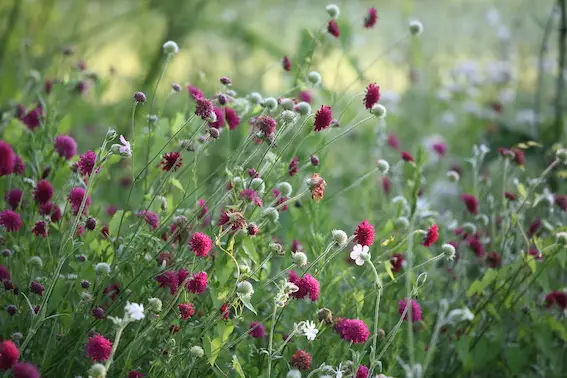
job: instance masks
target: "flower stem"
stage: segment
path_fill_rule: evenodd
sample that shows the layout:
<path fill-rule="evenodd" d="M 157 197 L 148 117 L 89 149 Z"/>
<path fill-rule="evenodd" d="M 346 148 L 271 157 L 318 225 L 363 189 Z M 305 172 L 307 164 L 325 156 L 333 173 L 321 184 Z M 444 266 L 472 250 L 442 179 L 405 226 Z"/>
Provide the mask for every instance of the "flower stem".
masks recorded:
<path fill-rule="evenodd" d="M 378 288 L 376 300 L 375 310 L 374 317 L 374 328 L 373 343 L 370 360 L 371 361 L 369 374 L 367 375 L 371 376 L 374 369 L 378 361 L 376 359 L 376 350 L 378 335 L 378 325 L 380 306 L 381 299 L 383 287 L 381 280 L 374 264 L 369 260 L 369 264 L 374 274 L 375 278 L 375 283 Z"/>
<path fill-rule="evenodd" d="M 268 377 L 272 376 L 271 375 L 272 352 L 273 344 L 273 338 L 276 322 L 277 305 L 276 304 L 274 300 L 274 303 L 271 320 L 271 327 L 269 339 L 268 354 Z"/>

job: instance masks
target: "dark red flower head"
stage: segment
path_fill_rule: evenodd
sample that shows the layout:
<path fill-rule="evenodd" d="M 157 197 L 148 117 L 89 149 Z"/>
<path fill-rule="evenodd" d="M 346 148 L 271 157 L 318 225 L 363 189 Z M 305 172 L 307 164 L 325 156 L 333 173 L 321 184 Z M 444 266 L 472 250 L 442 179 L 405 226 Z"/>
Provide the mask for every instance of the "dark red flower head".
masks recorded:
<path fill-rule="evenodd" d="M 210 237 L 204 233 L 196 232 L 188 242 L 190 250 L 194 252 L 196 256 L 203 257 L 207 256 L 212 248 L 213 243 Z"/>
<path fill-rule="evenodd" d="M 172 169 L 175 173 L 175 171 L 182 166 L 183 157 L 181 156 L 180 152 L 174 151 L 176 152 L 169 152 L 163 155 L 160 164 L 162 166 L 162 170 L 167 171 L 171 171 Z"/>
<path fill-rule="evenodd" d="M 44 286 L 39 282 L 35 281 L 30 283 L 30 291 L 41 296 L 43 296 L 43 293 L 45 289 Z"/>
<path fill-rule="evenodd" d="M 368 14 L 365 16 L 364 21 L 364 27 L 367 28 L 373 28 L 378 20 L 377 11 L 376 9 L 372 7 L 373 8 L 368 9 Z"/>
<path fill-rule="evenodd" d="M 494 268 L 496 269 L 501 267 L 502 265 L 502 261 L 501 256 L 496 252 L 494 251 L 487 254 L 486 259 L 487 264 L 490 268 Z"/>
<path fill-rule="evenodd" d="M 559 207 L 562 210 L 567 212 L 567 195 L 555 194 L 554 197 L 554 201 L 555 205 Z"/>
<path fill-rule="evenodd" d="M 208 283 L 208 276 L 206 272 L 201 272 L 192 276 L 192 278 L 187 282 L 186 289 L 195 294 L 201 294 L 207 289 Z"/>
<path fill-rule="evenodd" d="M 79 211 L 83 200 L 86 194 L 86 190 L 81 187 L 76 187 L 71 190 L 69 195 L 68 200 L 73 210 L 73 214 L 76 215 Z M 83 210 L 83 213 L 86 213 L 87 209 L 91 205 L 91 200 L 90 196 L 87 196 Z"/>
<path fill-rule="evenodd" d="M 261 116 L 256 119 L 256 120 L 254 124 L 255 128 L 256 128 L 262 132 L 265 136 L 271 135 L 275 132 L 277 124 L 275 120 L 272 118 L 268 116 Z"/>
<path fill-rule="evenodd" d="M 340 31 L 339 27 L 337 23 L 334 19 L 330 19 L 328 25 L 327 30 L 329 33 L 330 34 L 336 38 L 338 38 L 340 35 Z"/>
<path fill-rule="evenodd" d="M 391 192 L 392 187 L 392 183 L 389 177 L 385 176 L 383 176 L 382 179 L 382 187 L 386 195 L 389 195 Z"/>
<path fill-rule="evenodd" d="M 356 344 L 361 344 L 366 342 L 370 336 L 370 332 L 367 325 L 361 320 L 357 319 L 337 319 L 336 328 L 337 332 L 342 339 Z"/>
<path fill-rule="evenodd" d="M 259 322 L 255 321 L 250 324 L 248 334 L 253 337 L 256 338 L 261 338 L 265 337 L 266 332 L 263 324 Z"/>
<path fill-rule="evenodd" d="M 407 162 L 414 162 L 414 158 L 411 153 L 410 153 L 406 151 L 402 151 L 400 154 L 402 159 Z"/>
<path fill-rule="evenodd" d="M 16 156 L 13 151 L 11 145 L 1 140 L 0 141 L 0 176 L 4 176 L 13 173 L 15 166 L 16 160 Z"/>
<path fill-rule="evenodd" d="M 547 309 L 553 305 L 557 305 L 561 310 L 563 310 L 567 309 L 567 295 L 565 292 L 561 291 L 554 291 L 546 295 L 545 300 Z"/>
<path fill-rule="evenodd" d="M 173 271 L 164 271 L 159 275 L 155 277 L 155 279 L 158 283 L 159 287 L 162 288 L 168 287 L 170 290 L 171 295 L 175 294 L 179 286 L 178 277 L 177 273 Z"/>
<path fill-rule="evenodd" d="M 291 66 L 291 61 L 288 56 L 284 56 L 282 59 L 282 66 L 285 71 L 289 72 L 291 70 L 292 64 Z"/>
<path fill-rule="evenodd" d="M 8 370 L 18 361 L 20 354 L 18 347 L 10 340 L 5 340 L 0 343 L 0 371 L 4 371 Z"/>
<path fill-rule="evenodd" d="M 303 350 L 297 350 L 292 356 L 290 361 L 290 365 L 297 369 L 302 370 L 309 370 L 312 362 L 312 356 L 307 352 Z"/>
<path fill-rule="evenodd" d="M 438 226 L 435 224 L 433 224 L 427 233 L 425 239 L 422 244 L 426 247 L 429 247 L 435 243 L 438 239 Z"/>
<path fill-rule="evenodd" d="M 369 372 L 369 370 L 367 366 L 363 365 L 359 365 L 355 378 L 368 378 Z"/>
<path fill-rule="evenodd" d="M 396 150 L 400 148 L 400 143 L 398 138 L 395 134 L 391 133 L 390 133 L 387 138 L 387 143 L 391 148 L 396 149 Z"/>
<path fill-rule="evenodd" d="M 524 166 L 525 164 L 525 154 L 523 150 L 518 148 L 512 148 L 511 151 L 513 152 L 514 156 L 513 162 L 517 165 L 520 166 Z"/>
<path fill-rule="evenodd" d="M 233 109 L 229 107 L 224 107 L 226 122 L 228 125 L 229 130 L 233 130 L 237 128 L 240 124 L 241 120 L 236 111 Z"/>
<path fill-rule="evenodd" d="M 197 97 L 195 98 L 196 102 L 195 114 L 201 118 L 203 120 L 207 120 L 210 118 L 214 111 L 212 102 L 209 100 L 203 97 Z"/>
<path fill-rule="evenodd" d="M 43 114 L 43 110 L 41 106 L 42 105 L 38 105 L 33 109 L 31 110 L 26 114 L 22 116 L 21 120 L 29 129 L 33 131 L 33 130 L 41 125 Z"/>
<path fill-rule="evenodd" d="M 99 334 L 89 338 L 86 347 L 87 353 L 87 357 L 91 358 L 94 361 L 100 362 L 108 360 L 110 356 L 111 351 L 112 347 L 112 342 L 101 335 Z"/>
<path fill-rule="evenodd" d="M 47 237 L 48 233 L 48 227 L 49 229 L 48 223 L 42 220 L 36 222 L 32 230 L 32 233 L 37 236 L 43 237 L 43 238 Z"/>
<path fill-rule="evenodd" d="M 380 98 L 380 87 L 374 83 L 372 83 L 368 85 L 366 89 L 366 93 L 364 99 L 364 104 L 366 109 L 370 109 L 376 104 L 377 104 Z"/>
<path fill-rule="evenodd" d="M 291 294 L 295 299 L 300 299 L 304 298 L 308 296 L 310 300 L 314 302 L 318 300 L 320 293 L 320 284 L 312 275 L 306 274 L 300 278 L 292 269 L 289 274 L 289 281 L 297 286 L 298 286 L 299 290 Z"/>
<path fill-rule="evenodd" d="M 144 218 L 145 222 L 149 225 L 151 230 L 155 230 L 159 227 L 160 223 L 160 219 L 159 215 L 152 211 L 148 210 L 143 210 L 137 213 L 137 215 Z"/>
<path fill-rule="evenodd" d="M 128 373 L 128 378 L 143 378 L 144 376 L 144 374 L 135 370 L 133 370 Z"/>
<path fill-rule="evenodd" d="M 19 214 L 11 210 L 5 210 L 0 213 L 0 225 L 5 227 L 7 232 L 15 232 L 19 230 L 23 224 L 23 223 Z"/>
<path fill-rule="evenodd" d="M 30 363 L 24 362 L 20 363 L 16 362 L 12 368 L 12 376 L 15 378 L 40 378 L 40 374 L 36 366 Z"/>
<path fill-rule="evenodd" d="M 392 271 L 397 273 L 401 271 L 404 266 L 405 259 L 403 254 L 393 254 L 389 261 L 392 267 Z"/>
<path fill-rule="evenodd" d="M 55 150 L 58 154 L 58 155 L 67 160 L 69 160 L 77 154 L 77 144 L 73 138 L 67 135 L 60 135 L 54 138 L 54 146 Z"/>
<path fill-rule="evenodd" d="M 374 243 L 375 239 L 375 230 L 374 225 L 373 225 L 366 220 L 360 223 L 354 233 L 355 239 L 354 237 L 354 242 L 361 245 L 366 246 L 370 246 Z"/>
<path fill-rule="evenodd" d="M 299 160 L 297 156 L 294 156 L 290 162 L 288 168 L 288 174 L 293 177 L 298 171 L 299 169 Z"/>
<path fill-rule="evenodd" d="M 97 157 L 95 153 L 90 150 L 85 153 L 86 154 L 81 155 L 80 159 L 77 164 L 81 174 L 84 176 L 90 176 L 92 173 L 95 166 Z"/>
<path fill-rule="evenodd" d="M 12 210 L 16 210 L 21 203 L 22 203 L 23 191 L 17 188 L 13 188 L 15 189 L 12 189 L 6 193 L 5 198 L 6 202 L 8 203 Z"/>
<path fill-rule="evenodd" d="M 45 215 L 50 217 L 53 222 L 57 222 L 61 219 L 62 215 L 60 207 L 57 204 L 50 202 L 42 204 L 41 203 L 39 211 L 41 215 Z"/>
<path fill-rule="evenodd" d="M 213 111 L 216 117 L 216 121 L 214 122 L 209 122 L 209 127 L 217 129 L 224 127 L 225 123 L 225 115 L 223 109 L 220 108 L 216 106 L 213 106 Z"/>
<path fill-rule="evenodd" d="M 194 100 L 201 99 L 205 98 L 205 97 L 202 91 L 197 87 L 192 85 L 188 85 L 187 88 L 189 94 Z"/>
<path fill-rule="evenodd" d="M 411 316 L 412 322 L 416 322 L 422 320 L 422 311 L 421 307 L 418 302 L 412 299 L 411 301 L 410 299 L 411 309 Z M 399 301 L 399 306 L 398 311 L 401 316 L 404 312 L 406 308 L 407 304 L 407 299 L 404 299 Z M 404 320 L 408 320 L 409 309 L 404 316 Z"/>
<path fill-rule="evenodd" d="M 332 110 L 330 106 L 326 105 L 322 105 L 320 109 L 316 113 L 314 123 L 314 131 L 317 132 L 326 129 L 331 125 L 332 121 Z"/>
<path fill-rule="evenodd" d="M 476 197 L 470 194 L 461 194 L 461 198 L 465 204 L 466 207 L 468 211 L 472 214 L 478 214 L 478 201 Z"/>
<path fill-rule="evenodd" d="M 182 303 L 177 305 L 181 316 L 183 320 L 186 320 L 192 317 L 195 313 L 195 309 L 192 303 Z"/>
<path fill-rule="evenodd" d="M 53 187 L 48 180 L 40 180 L 37 184 L 33 192 L 33 196 L 35 200 L 41 204 L 48 202 L 53 196 Z"/>

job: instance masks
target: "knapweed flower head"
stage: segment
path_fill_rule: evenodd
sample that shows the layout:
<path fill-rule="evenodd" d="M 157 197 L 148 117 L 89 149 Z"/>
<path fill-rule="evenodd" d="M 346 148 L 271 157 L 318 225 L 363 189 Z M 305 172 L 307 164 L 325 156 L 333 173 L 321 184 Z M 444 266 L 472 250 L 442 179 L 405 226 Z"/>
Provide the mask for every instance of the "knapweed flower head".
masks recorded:
<path fill-rule="evenodd" d="M 52 222 L 57 222 L 61 220 L 62 214 L 60 207 L 54 203 L 50 202 L 43 204 L 40 205 L 39 212 L 42 216 L 43 215 L 49 216 Z"/>
<path fill-rule="evenodd" d="M 146 101 L 146 96 L 143 92 L 137 91 L 136 93 L 135 91 L 133 98 L 134 96 L 135 101 L 139 103 L 145 103 Z"/>
<path fill-rule="evenodd" d="M 92 173 L 96 164 L 97 157 L 96 153 L 90 150 L 80 156 L 80 159 L 77 164 L 81 175 L 86 176 L 90 176 Z"/>
<path fill-rule="evenodd" d="M 418 302 L 412 299 L 410 302 L 411 304 L 411 316 L 412 322 L 416 322 L 422 320 L 422 312 L 421 307 Z M 404 315 L 403 314 L 406 309 L 407 303 L 407 299 L 404 299 L 399 301 L 399 306 L 398 311 L 400 315 Z M 407 311 L 404 317 L 404 321 L 408 319 L 408 316 L 409 310 Z"/>
<path fill-rule="evenodd" d="M 288 72 L 291 71 L 291 67 L 292 67 L 291 61 L 288 56 L 284 56 L 282 59 L 282 68 L 286 71 Z"/>
<path fill-rule="evenodd" d="M 23 192 L 22 190 L 18 188 L 14 188 L 14 189 L 9 190 L 4 197 L 9 206 L 10 206 L 12 210 L 16 210 L 20 205 L 22 202 Z"/>
<path fill-rule="evenodd" d="M 296 299 L 302 299 L 308 296 L 311 301 L 317 301 L 319 297 L 320 293 L 320 285 L 318 281 L 312 275 L 306 274 L 300 278 L 295 271 L 291 270 L 289 273 L 289 282 L 295 284 L 298 288 L 298 290 L 290 295 Z"/>
<path fill-rule="evenodd" d="M 145 222 L 149 225 L 151 230 L 155 230 L 159 227 L 160 223 L 160 219 L 159 215 L 152 211 L 148 210 L 143 210 L 137 213 L 137 215 L 144 218 Z"/>
<path fill-rule="evenodd" d="M 364 27 L 367 28 L 373 28 L 375 25 L 378 19 L 377 10 L 373 7 L 368 9 L 368 12 L 364 19 Z"/>
<path fill-rule="evenodd" d="M 338 319 L 337 321 L 336 328 L 337 332 L 342 339 L 351 342 L 355 344 L 359 344 L 364 343 L 369 339 L 370 333 L 368 326 L 361 320 L 357 319 Z"/>
<path fill-rule="evenodd" d="M 470 194 L 461 194 L 461 198 L 465 205 L 468 211 L 472 214 L 477 215 L 478 213 L 478 201 L 476 197 Z"/>
<path fill-rule="evenodd" d="M 43 285 L 39 282 L 35 281 L 30 283 L 30 292 L 33 293 L 43 296 L 43 293 L 45 289 Z"/>
<path fill-rule="evenodd" d="M 354 242 L 363 246 L 370 246 L 374 243 L 375 239 L 375 230 L 374 226 L 366 220 L 363 220 L 357 227 L 354 233 L 355 239 L 354 237 Z"/>
<path fill-rule="evenodd" d="M 21 122 L 33 132 L 37 127 L 41 126 L 42 121 L 44 114 L 43 109 L 41 105 L 38 105 L 25 114 L 20 118 Z"/>
<path fill-rule="evenodd" d="M 201 294 L 207 289 L 208 283 L 208 276 L 206 272 L 200 272 L 193 275 L 189 280 L 186 285 L 187 290 L 194 294 Z"/>
<path fill-rule="evenodd" d="M 315 173 L 316 174 L 312 174 L 311 178 L 307 181 L 308 186 L 311 191 L 312 195 L 312 199 L 316 199 L 318 203 L 323 197 L 326 189 L 326 182 L 319 174 Z"/>
<path fill-rule="evenodd" d="M 224 127 L 225 121 L 225 115 L 224 110 L 216 106 L 213 106 L 213 111 L 214 117 L 213 117 L 207 121 L 209 121 L 209 130 L 211 131 L 210 129 L 219 129 L 223 127 Z"/>
<path fill-rule="evenodd" d="M 391 265 L 392 271 L 397 273 L 400 272 L 405 265 L 405 258 L 403 254 L 401 254 L 395 253 L 389 260 Z"/>
<path fill-rule="evenodd" d="M 173 271 L 165 271 L 155 277 L 156 282 L 157 281 L 160 288 L 169 288 L 171 295 L 175 294 L 179 286 L 179 282 L 177 273 Z"/>
<path fill-rule="evenodd" d="M 225 119 L 228 126 L 229 130 L 233 130 L 237 128 L 240 124 L 241 120 L 237 112 L 233 109 L 229 107 L 225 107 L 224 110 Z"/>
<path fill-rule="evenodd" d="M 438 226 L 434 223 L 429 229 L 422 244 L 426 247 L 429 247 L 435 243 L 438 239 Z"/>
<path fill-rule="evenodd" d="M 191 303 L 180 303 L 182 304 L 178 304 L 178 307 L 180 315 L 183 320 L 186 320 L 192 317 L 195 313 L 195 309 L 193 304 Z"/>
<path fill-rule="evenodd" d="M 0 140 L 0 176 L 8 175 L 13 173 L 14 171 L 16 161 L 16 157 L 10 144 L 9 144 L 4 141 Z"/>
<path fill-rule="evenodd" d="M 293 177 L 298 171 L 299 169 L 299 160 L 297 156 L 294 156 L 290 162 L 288 166 L 288 174 Z"/>
<path fill-rule="evenodd" d="M 263 202 L 261 196 L 255 190 L 251 189 L 243 189 L 239 194 L 240 198 L 244 199 L 253 204 L 259 207 L 263 206 Z"/>
<path fill-rule="evenodd" d="M 71 191 L 68 197 L 69 205 L 70 203 L 74 215 L 77 215 L 79 211 L 84 198 L 86 194 L 86 189 L 79 187 L 74 187 Z M 91 204 L 91 200 L 90 196 L 87 196 L 84 204 L 83 213 L 86 213 L 87 209 Z"/>
<path fill-rule="evenodd" d="M 364 104 L 366 109 L 370 109 L 376 104 L 377 104 L 380 99 L 380 87 L 374 83 L 372 83 L 368 85 L 366 89 L 366 93 L 364 99 Z"/>
<path fill-rule="evenodd" d="M 370 259 L 369 247 L 365 245 L 358 244 L 353 247 L 353 249 L 350 253 L 350 258 L 355 261 L 356 265 L 361 266 L 367 261 Z"/>
<path fill-rule="evenodd" d="M 200 232 L 196 232 L 191 238 L 188 243 L 190 250 L 195 253 L 196 256 L 200 257 L 204 257 L 208 255 L 212 248 L 213 244 L 212 240 L 209 236 L 205 234 Z"/>
<path fill-rule="evenodd" d="M 69 160 L 74 157 L 77 153 L 77 144 L 74 139 L 70 136 L 66 135 L 60 135 L 54 138 L 54 148 L 58 155 L 64 159 Z"/>
<path fill-rule="evenodd" d="M 334 19 L 330 19 L 328 23 L 327 28 L 328 33 L 334 37 L 337 38 L 340 36 L 340 31 L 339 27 L 337 23 Z"/>
<path fill-rule="evenodd" d="M 171 171 L 175 172 L 176 170 L 182 166 L 183 158 L 179 152 L 168 152 L 162 156 L 162 159 L 160 163 L 162 170 L 167 171 Z"/>
<path fill-rule="evenodd" d="M 196 103 L 195 114 L 205 121 L 209 121 L 214 113 L 214 110 L 213 105 L 211 101 L 203 97 L 198 97 L 196 98 L 195 99 Z"/>
<path fill-rule="evenodd" d="M 314 131 L 317 132 L 327 129 L 330 126 L 333 119 L 332 116 L 332 110 L 330 106 L 326 105 L 322 105 L 320 109 L 316 113 L 314 123 Z"/>
<path fill-rule="evenodd" d="M 369 370 L 367 366 L 363 365 L 359 365 L 358 369 L 357 370 L 355 378 L 368 378 L 369 372 Z"/>
<path fill-rule="evenodd" d="M 266 332 L 263 324 L 259 322 L 255 321 L 250 324 L 248 334 L 253 337 L 256 338 L 261 338 L 265 337 Z"/>
<path fill-rule="evenodd" d="M 310 369 L 312 361 L 312 356 L 307 352 L 303 350 L 297 350 L 292 356 L 290 361 L 290 365 L 300 370 L 306 370 Z"/>
<path fill-rule="evenodd" d="M 108 360 L 110 356 L 111 351 L 112 347 L 112 342 L 100 334 L 96 334 L 95 336 L 89 338 L 86 347 L 87 357 L 94 361 L 100 362 Z"/>
<path fill-rule="evenodd" d="M 10 340 L 5 340 L 0 343 L 0 371 L 4 371 L 8 370 L 18 361 L 20 354 L 19 350 L 15 343 Z"/>
<path fill-rule="evenodd" d="M 23 223 L 19 214 L 11 210 L 5 210 L 0 213 L 0 225 L 4 227 L 8 232 L 16 232 L 22 227 Z"/>
<path fill-rule="evenodd" d="M 256 120 L 254 124 L 254 127 L 264 134 L 266 136 L 274 134 L 275 131 L 277 126 L 277 123 L 272 117 L 268 116 L 261 116 L 256 119 Z"/>
<path fill-rule="evenodd" d="M 40 373 L 35 365 L 27 362 L 19 362 L 14 364 L 11 371 L 14 378 L 40 378 Z"/>

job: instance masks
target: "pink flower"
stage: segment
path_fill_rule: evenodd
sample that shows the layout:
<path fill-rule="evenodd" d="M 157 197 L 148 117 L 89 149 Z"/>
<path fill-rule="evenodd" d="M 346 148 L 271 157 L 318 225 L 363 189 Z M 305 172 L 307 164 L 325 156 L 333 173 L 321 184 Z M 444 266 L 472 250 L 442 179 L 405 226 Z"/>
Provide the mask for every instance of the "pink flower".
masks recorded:
<path fill-rule="evenodd" d="M 41 204 L 49 202 L 49 201 L 53 196 L 53 188 L 51 184 L 48 180 L 42 180 L 37 183 L 36 187 L 33 192 L 33 196 L 35 200 Z"/>
<path fill-rule="evenodd" d="M 80 159 L 77 164 L 81 174 L 84 176 L 89 176 L 91 175 L 96 163 L 97 156 L 93 151 L 89 150 L 85 154 L 81 155 Z"/>
<path fill-rule="evenodd" d="M 298 95 L 298 100 L 301 101 L 309 103 L 313 102 L 312 101 L 312 97 L 311 92 L 307 90 L 302 90 L 304 91 L 300 91 Z"/>
<path fill-rule="evenodd" d="M 190 318 L 195 314 L 195 310 L 193 304 L 191 303 L 182 303 L 177 305 L 181 316 L 183 320 L 186 320 Z"/>
<path fill-rule="evenodd" d="M 297 350 L 292 356 L 290 361 L 290 365 L 297 369 L 302 370 L 306 370 L 310 369 L 312 361 L 312 355 L 307 352 L 303 350 Z"/>
<path fill-rule="evenodd" d="M 10 280 L 11 276 L 8 268 L 4 265 L 0 265 L 0 281 Z"/>
<path fill-rule="evenodd" d="M 201 294 L 207 289 L 208 283 L 208 276 L 206 272 L 201 272 L 192 276 L 192 278 L 187 282 L 186 289 L 195 294 Z"/>
<path fill-rule="evenodd" d="M 223 127 L 224 127 L 225 121 L 225 117 L 223 109 L 215 106 L 213 108 L 213 112 L 215 113 L 216 117 L 216 121 L 214 122 L 209 122 L 209 127 L 219 129 Z"/>
<path fill-rule="evenodd" d="M 412 318 L 412 322 L 416 322 L 422 320 L 422 311 L 420 306 L 418 302 L 412 299 L 410 302 L 411 306 Z M 401 316 L 404 312 L 406 308 L 407 304 L 407 299 L 404 299 L 399 301 L 399 306 L 398 311 Z M 405 316 L 403 320 L 407 320 L 409 318 L 407 316 L 409 312 L 409 309 Z"/>
<path fill-rule="evenodd" d="M 42 105 L 37 105 L 34 109 L 30 110 L 27 114 L 23 115 L 21 118 L 22 123 L 28 127 L 28 129 L 33 130 L 41 125 L 43 114 L 43 110 L 41 106 Z"/>
<path fill-rule="evenodd" d="M 16 160 L 15 162 L 16 157 L 10 144 L 0 140 L 0 176 L 4 176 L 13 173 L 15 166 Z"/>
<path fill-rule="evenodd" d="M 354 233 L 355 238 L 354 239 L 354 244 L 360 244 L 363 246 L 370 246 L 374 243 L 375 239 L 375 232 L 374 225 L 370 224 L 367 220 L 360 223 Z"/>
<path fill-rule="evenodd" d="M 271 135 L 275 132 L 277 125 L 276 121 L 272 118 L 268 116 L 261 116 L 256 119 L 256 120 L 254 124 L 255 128 L 256 128 L 262 132 L 265 136 Z"/>
<path fill-rule="evenodd" d="M 21 218 L 19 214 L 11 210 L 5 210 L 0 213 L 0 225 L 5 227 L 8 232 L 15 232 L 19 230 L 23 224 Z"/>
<path fill-rule="evenodd" d="M 466 207 L 468 211 L 472 214 L 478 214 L 478 201 L 476 197 L 472 195 L 466 193 L 461 195 L 461 198 L 465 204 Z"/>
<path fill-rule="evenodd" d="M 400 154 L 401 157 L 404 161 L 409 162 L 414 162 L 414 158 L 411 153 L 410 153 L 406 151 L 402 151 Z"/>
<path fill-rule="evenodd" d="M 259 322 L 255 321 L 250 324 L 248 334 L 251 336 L 255 338 L 261 338 L 265 337 L 266 332 L 263 324 Z"/>
<path fill-rule="evenodd" d="M 240 197 L 249 201 L 260 207 L 263 206 L 262 198 L 261 198 L 255 190 L 251 189 L 245 189 L 241 191 L 239 195 Z"/>
<path fill-rule="evenodd" d="M 190 250 L 194 252 L 196 256 L 203 257 L 207 256 L 212 248 L 213 243 L 210 237 L 204 233 L 196 232 L 188 242 Z"/>
<path fill-rule="evenodd" d="M 128 377 L 126 378 L 143 378 L 144 376 L 144 374 L 135 370 L 133 370 L 128 373 Z"/>
<path fill-rule="evenodd" d="M 391 193 L 391 189 L 392 185 L 391 181 L 388 176 L 383 176 L 382 181 L 382 187 L 385 194 L 388 195 Z"/>
<path fill-rule="evenodd" d="M 174 295 L 178 288 L 179 282 L 177 273 L 173 271 L 164 271 L 154 279 L 158 282 L 159 287 L 162 288 L 168 287 L 170 290 L 171 295 Z"/>
<path fill-rule="evenodd" d="M 331 19 L 328 24 L 327 30 L 329 33 L 330 34 L 336 38 L 337 38 L 340 36 L 340 32 L 339 27 L 337 23 L 334 19 Z"/>
<path fill-rule="evenodd" d="M 6 202 L 8 203 L 12 210 L 16 210 L 20 205 L 22 203 L 23 191 L 17 188 L 13 188 L 15 189 L 12 189 L 6 193 L 5 198 Z"/>
<path fill-rule="evenodd" d="M 437 154 L 444 157 L 447 151 L 447 146 L 446 144 L 442 142 L 440 142 L 432 144 L 432 148 Z"/>
<path fill-rule="evenodd" d="M 76 215 L 79 211 L 83 200 L 86 194 L 86 190 L 81 187 L 76 187 L 71 190 L 69 195 L 68 200 L 73 210 L 73 214 Z M 86 212 L 91 203 L 91 199 L 90 196 L 87 196 L 83 210 L 83 214 Z"/>
<path fill-rule="evenodd" d="M 123 144 L 119 147 L 119 151 L 120 155 L 125 156 L 131 156 L 132 154 L 131 146 L 130 144 L 123 135 L 120 135 L 120 142 Z"/>
<path fill-rule="evenodd" d="M 197 87 L 192 85 L 188 85 L 187 88 L 189 95 L 195 100 L 199 99 L 203 99 L 205 97 L 202 91 Z"/>
<path fill-rule="evenodd" d="M 228 125 L 229 130 L 233 130 L 237 128 L 240 124 L 241 121 L 239 116 L 238 115 L 235 110 L 229 107 L 224 107 L 226 122 Z"/>
<path fill-rule="evenodd" d="M 483 245 L 477 237 L 472 237 L 468 239 L 468 244 L 469 246 L 473 251 L 477 257 L 483 257 L 485 254 L 485 249 Z"/>
<path fill-rule="evenodd" d="M 15 156 L 15 163 L 13 173 L 16 174 L 22 175 L 25 173 L 26 167 L 26 166 L 23 160 L 20 156 L 16 155 Z"/>
<path fill-rule="evenodd" d="M 66 135 L 58 135 L 54 140 L 54 146 L 55 150 L 59 155 L 61 157 L 67 160 L 69 160 L 74 157 L 77 153 L 77 144 L 74 139 L 70 136 Z"/>
<path fill-rule="evenodd" d="M 322 105 L 320 109 L 316 113 L 314 123 L 314 131 L 317 132 L 328 128 L 332 122 L 332 110 L 330 106 L 326 105 Z"/>
<path fill-rule="evenodd" d="M 197 97 L 196 99 L 195 97 L 196 103 L 196 105 L 195 114 L 205 121 L 209 119 L 213 113 L 213 106 L 210 100 L 207 99 L 203 97 Z"/>
<path fill-rule="evenodd" d="M 387 143 L 391 148 L 396 149 L 396 150 L 400 148 L 400 143 L 398 138 L 395 134 L 391 133 L 390 133 L 387 138 Z"/>
<path fill-rule="evenodd" d="M 151 230 L 155 230 L 159 227 L 160 223 L 160 219 L 159 215 L 152 211 L 146 210 L 139 211 L 137 215 L 144 218 L 145 222 L 149 225 Z"/>
<path fill-rule="evenodd" d="M 425 239 L 422 244 L 426 247 L 429 247 L 435 243 L 438 239 L 438 226 L 435 224 L 433 224 L 427 233 Z"/>
<path fill-rule="evenodd" d="M 40 378 L 40 374 L 37 368 L 33 364 L 25 362 L 19 363 L 20 362 L 13 364 L 12 370 L 12 374 L 14 378 Z"/>
<path fill-rule="evenodd" d="M 288 168 L 288 174 L 293 177 L 298 171 L 299 169 L 299 160 L 297 156 L 294 156 L 290 162 Z"/>
<path fill-rule="evenodd" d="M 368 13 L 366 17 L 364 19 L 364 27 L 367 28 L 373 28 L 378 20 L 377 11 L 376 9 L 372 7 L 373 8 L 368 9 Z"/>
<path fill-rule="evenodd" d="M 393 254 L 389 261 L 392 267 L 392 271 L 397 273 L 401 271 L 401 270 L 404 266 L 405 259 L 403 254 Z"/>
<path fill-rule="evenodd" d="M 298 286 L 299 290 L 291 294 L 295 299 L 302 299 L 309 295 L 309 299 L 314 302 L 318 300 L 320 293 L 320 284 L 312 275 L 306 274 L 301 278 L 297 275 L 295 271 L 291 270 L 289 274 L 289 282 L 293 283 Z"/>
<path fill-rule="evenodd" d="M 48 233 L 48 227 L 49 229 L 48 223 L 42 220 L 36 222 L 33 229 L 32 228 L 32 233 L 36 235 L 44 238 L 47 237 Z"/>
<path fill-rule="evenodd" d="M 39 205 L 41 206 L 40 207 L 39 212 L 41 215 L 46 215 L 50 217 L 53 222 L 57 222 L 61 219 L 62 215 L 60 207 L 54 203 L 50 202 Z"/>
<path fill-rule="evenodd" d="M 288 56 L 284 56 L 282 59 L 282 66 L 284 70 L 288 72 L 290 71 L 292 66 L 291 61 Z"/>
<path fill-rule="evenodd" d="M 361 320 L 357 319 L 343 319 L 337 324 L 336 328 L 339 335 L 342 339 L 356 344 L 360 344 L 366 342 L 370 336 L 370 332 L 367 325 Z"/>
<path fill-rule="evenodd" d="M 366 93 L 364 99 L 364 104 L 366 109 L 370 109 L 376 104 L 377 104 L 380 98 L 380 87 L 374 83 L 372 83 L 368 85 L 366 89 Z"/>
<path fill-rule="evenodd" d="M 110 356 L 111 351 L 112 347 L 112 342 L 101 335 L 99 334 L 89 338 L 86 347 L 87 352 L 87 356 L 93 360 L 99 362 L 108 360 Z"/>
<path fill-rule="evenodd" d="M 359 366 L 356 373 L 356 378 L 368 378 L 369 370 L 365 365 L 359 365 Z"/>
<path fill-rule="evenodd" d="M 8 370 L 18 361 L 20 354 L 18 347 L 10 340 L 5 340 L 0 343 L 0 371 L 4 371 Z"/>

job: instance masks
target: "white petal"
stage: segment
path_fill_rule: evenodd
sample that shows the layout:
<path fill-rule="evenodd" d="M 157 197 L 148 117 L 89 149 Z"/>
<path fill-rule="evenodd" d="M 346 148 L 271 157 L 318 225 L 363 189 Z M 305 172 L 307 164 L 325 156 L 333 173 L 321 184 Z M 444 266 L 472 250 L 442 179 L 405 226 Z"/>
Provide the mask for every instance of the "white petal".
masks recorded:
<path fill-rule="evenodd" d="M 369 251 L 369 247 L 368 246 L 364 246 L 362 249 L 362 253 L 363 252 L 367 253 Z"/>
<path fill-rule="evenodd" d="M 364 264 L 364 260 L 363 259 L 359 257 L 359 258 L 356 259 L 355 262 L 358 266 L 362 266 Z"/>
<path fill-rule="evenodd" d="M 352 251 L 350 254 L 350 258 L 354 260 L 358 258 L 360 255 L 360 253 L 356 251 Z"/>

